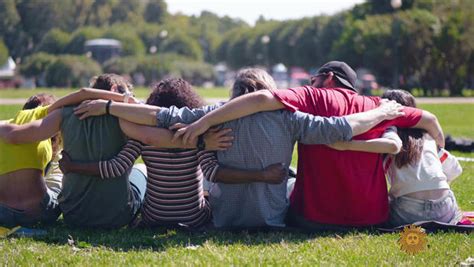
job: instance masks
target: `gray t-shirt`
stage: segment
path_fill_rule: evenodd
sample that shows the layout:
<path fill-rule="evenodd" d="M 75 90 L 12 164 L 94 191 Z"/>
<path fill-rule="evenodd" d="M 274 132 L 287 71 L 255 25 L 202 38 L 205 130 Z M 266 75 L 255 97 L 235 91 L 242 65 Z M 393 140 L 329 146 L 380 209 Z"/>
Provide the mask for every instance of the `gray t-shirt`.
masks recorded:
<path fill-rule="evenodd" d="M 123 175 L 110 179 L 103 179 L 98 176 L 93 176 L 70 173 L 64 175 L 62 191 L 59 197 L 60 208 L 67 224 L 78 226 L 99 227 L 113 228 L 123 226 L 129 223 L 138 209 L 140 202 L 132 190 L 128 179 L 129 171 Z M 109 116 L 92 117 L 81 121 L 73 113 L 73 107 L 63 108 L 61 129 L 64 143 L 64 149 L 71 157 L 73 161 L 84 162 L 96 162 L 109 159 L 115 156 L 125 144 L 127 140 L 120 128 L 117 118 Z"/>
<path fill-rule="evenodd" d="M 234 140 L 232 148 L 222 152 L 217 152 L 218 163 L 222 166 L 252 170 L 259 170 L 275 163 L 283 163 L 287 169 L 290 165 L 294 146 L 297 141 L 306 144 L 327 144 L 352 139 L 352 130 L 346 119 L 338 117 L 328 118 L 320 117 L 300 112 L 293 113 L 283 110 L 269 112 L 261 112 L 223 124 L 222 127 L 233 129 Z M 213 214 L 213 222 L 216 227 L 238 227 L 285 226 L 284 220 L 289 203 L 286 197 L 287 191 L 286 180 L 282 183 L 277 185 L 264 183 L 230 184 L 217 183 L 212 186 L 210 193 L 210 202 Z M 158 126 L 166 128 L 178 122 L 191 123 L 223 104 L 218 104 L 197 109 L 169 107 L 161 109 L 157 116 Z"/>

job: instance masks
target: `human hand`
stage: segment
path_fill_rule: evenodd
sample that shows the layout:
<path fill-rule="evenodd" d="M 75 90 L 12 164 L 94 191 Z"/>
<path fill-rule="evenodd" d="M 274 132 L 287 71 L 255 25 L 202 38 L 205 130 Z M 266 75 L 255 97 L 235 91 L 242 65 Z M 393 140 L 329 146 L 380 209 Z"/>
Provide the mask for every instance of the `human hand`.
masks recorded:
<path fill-rule="evenodd" d="M 395 101 L 394 100 L 382 99 L 379 104 L 379 106 L 375 109 L 378 110 L 385 118 L 385 120 L 391 120 L 404 115 L 406 114 L 403 111 L 404 106 L 403 106 Z"/>
<path fill-rule="evenodd" d="M 282 163 L 278 163 L 267 166 L 261 173 L 261 176 L 258 182 L 262 182 L 272 184 L 278 184 L 282 183 L 287 175 L 287 170 Z"/>
<path fill-rule="evenodd" d="M 64 151 L 64 149 L 61 153 L 62 157 L 59 161 L 59 167 L 63 174 L 66 174 L 70 172 L 72 160 L 71 159 L 67 152 Z"/>
<path fill-rule="evenodd" d="M 87 100 L 83 101 L 80 105 L 75 108 L 74 109 L 74 114 L 78 116 L 79 116 L 80 121 L 88 117 L 93 116 L 98 116 L 106 114 L 106 106 L 108 101 L 106 100 L 96 99 L 98 100 Z"/>
<path fill-rule="evenodd" d="M 199 120 L 189 125 L 184 127 L 177 130 L 173 137 L 172 142 L 177 142 L 178 138 L 182 137 L 183 143 L 187 145 L 194 144 L 195 144 L 198 136 L 205 133 L 210 127 L 205 120 Z"/>
<path fill-rule="evenodd" d="M 233 136 L 229 135 L 232 130 L 231 128 L 226 128 L 220 130 L 216 128 L 212 128 L 204 134 L 205 150 L 221 151 L 225 150 L 232 146 L 232 142 L 231 142 L 234 138 Z"/>

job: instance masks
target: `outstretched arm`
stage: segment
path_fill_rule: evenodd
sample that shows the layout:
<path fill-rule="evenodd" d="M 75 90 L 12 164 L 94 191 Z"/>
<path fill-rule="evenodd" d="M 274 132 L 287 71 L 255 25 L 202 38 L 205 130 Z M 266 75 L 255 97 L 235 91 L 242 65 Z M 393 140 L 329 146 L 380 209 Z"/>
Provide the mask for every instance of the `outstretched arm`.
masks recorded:
<path fill-rule="evenodd" d="M 123 132 L 129 137 L 146 144 L 160 148 L 197 148 L 197 141 L 191 144 L 185 144 L 181 139 L 173 140 L 173 133 L 169 130 L 161 128 L 146 126 L 137 124 L 121 119 L 120 120 L 120 125 Z M 206 150 L 224 150 L 231 146 L 232 144 L 233 137 L 228 134 L 233 130 L 229 129 L 224 129 L 220 130 L 212 129 L 204 136 L 204 141 L 206 146 Z"/>
<path fill-rule="evenodd" d="M 78 104 L 85 100 L 94 99 L 103 99 L 117 101 L 122 102 L 126 99 L 125 95 L 118 93 L 110 91 L 96 89 L 90 88 L 83 88 L 79 90 L 65 96 L 59 99 L 48 108 L 49 113 L 57 109 L 65 106 Z M 132 101 L 134 103 L 137 101 L 132 97 L 128 102 Z"/>
<path fill-rule="evenodd" d="M 403 111 L 403 106 L 394 101 L 382 100 L 379 107 L 368 111 L 344 116 L 351 127 L 352 128 L 353 136 L 356 136 L 364 133 L 368 131 L 380 123 L 385 120 L 390 120 L 404 115 Z"/>
<path fill-rule="evenodd" d="M 25 124 L 21 125 L 9 124 L 4 124 L 0 125 L 0 138 L 6 142 L 13 144 L 17 144 L 37 142 L 50 138 L 59 131 L 62 119 L 61 110 L 55 110 L 43 119 L 38 120 Z"/>
<path fill-rule="evenodd" d="M 192 142 L 200 135 L 207 131 L 210 127 L 229 121 L 233 120 L 262 111 L 270 111 L 284 108 L 283 104 L 268 90 L 261 90 L 256 92 L 247 94 L 236 98 L 223 105 L 222 107 L 207 114 L 192 124 L 177 131 L 175 135 L 175 139 L 182 136 L 185 143 Z"/>
<path fill-rule="evenodd" d="M 63 151 L 63 157 L 60 161 L 60 167 L 64 174 L 69 172 L 89 175 L 99 176 L 102 178 L 112 178 L 121 176 L 127 173 L 141 153 L 142 148 L 142 144 L 134 140 L 129 140 L 122 148 L 118 154 L 111 159 L 97 162 L 91 162 L 85 163 L 72 161 L 67 153 Z"/>
<path fill-rule="evenodd" d="M 400 151 L 402 146 L 402 142 L 397 133 L 395 127 L 389 127 L 386 131 L 381 138 L 377 138 L 368 140 L 355 140 L 347 142 L 337 142 L 328 146 L 334 149 L 343 151 L 346 150 L 358 151 L 365 152 L 387 154 L 398 154 Z"/>
<path fill-rule="evenodd" d="M 145 125 L 156 126 L 157 124 L 156 114 L 159 112 L 160 108 L 156 106 L 141 104 L 130 104 L 115 102 L 111 102 L 109 109 L 109 113 L 112 115 L 125 120 L 139 124 Z M 75 115 L 78 115 L 81 120 L 91 116 L 98 116 L 106 114 L 106 106 L 108 101 L 104 100 L 92 100 L 90 101 L 84 101 L 77 107 L 74 110 Z"/>

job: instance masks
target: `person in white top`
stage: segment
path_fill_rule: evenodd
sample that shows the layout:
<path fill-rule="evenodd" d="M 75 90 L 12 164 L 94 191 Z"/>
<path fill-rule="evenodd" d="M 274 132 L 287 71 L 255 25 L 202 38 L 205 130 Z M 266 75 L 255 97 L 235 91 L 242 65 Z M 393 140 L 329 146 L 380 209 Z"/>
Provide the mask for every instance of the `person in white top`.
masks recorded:
<path fill-rule="evenodd" d="M 435 142 L 425 131 L 418 129 L 399 129 L 397 134 L 396 127 L 390 127 L 381 138 L 369 140 L 357 140 L 349 142 L 341 142 L 331 145 L 332 148 L 340 150 L 352 150 L 376 153 L 386 153 L 384 161 L 384 169 L 388 177 L 390 185 L 390 214 L 389 225 L 394 227 L 413 223 L 419 221 L 436 221 L 446 223 L 455 224 L 459 221 L 461 214 L 449 184 L 462 173 L 462 169 L 457 159 L 447 151 L 437 146 Z M 415 99 L 409 92 L 402 90 L 389 90 L 381 97 L 396 101 L 404 106 L 416 107 Z"/>

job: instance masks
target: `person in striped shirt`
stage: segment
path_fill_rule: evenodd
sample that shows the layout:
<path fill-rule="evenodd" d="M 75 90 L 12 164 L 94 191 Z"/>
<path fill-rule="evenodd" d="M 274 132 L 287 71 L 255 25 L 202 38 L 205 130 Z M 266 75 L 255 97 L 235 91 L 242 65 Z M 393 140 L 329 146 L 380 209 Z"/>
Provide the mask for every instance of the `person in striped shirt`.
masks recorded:
<path fill-rule="evenodd" d="M 180 226 L 196 228 L 206 224 L 211 217 L 211 210 L 208 202 L 204 196 L 203 184 L 204 178 L 213 181 L 216 175 L 235 178 L 239 181 L 247 181 L 257 179 L 261 182 L 280 183 L 285 175 L 282 164 L 275 164 L 261 171 L 242 171 L 220 167 L 213 152 L 194 148 L 180 149 L 162 149 L 131 139 L 113 159 L 92 163 L 82 163 L 72 162 L 66 153 L 60 165 L 65 172 L 88 173 L 98 175 L 103 179 L 107 179 L 122 175 L 128 170 L 141 154 L 147 169 L 147 188 L 144 202 L 141 212 L 142 226 Z M 203 101 L 187 82 L 182 79 L 166 79 L 154 85 L 153 91 L 145 104 L 166 107 L 174 106 L 181 107 L 199 108 L 203 105 Z M 218 130 L 213 130 L 203 139 L 208 149 L 222 150 L 230 146 L 232 137 L 227 135 L 228 129 Z M 139 126 L 129 126 L 137 128 Z"/>

